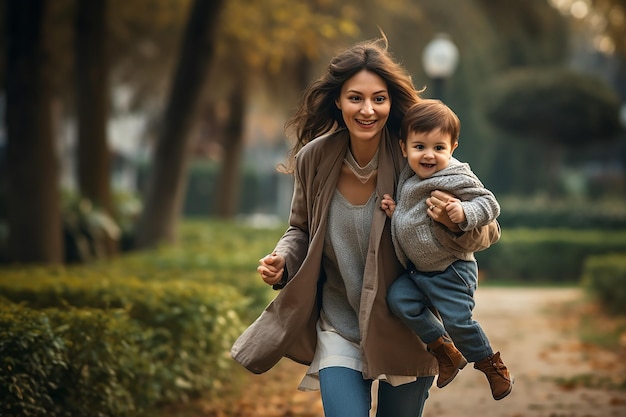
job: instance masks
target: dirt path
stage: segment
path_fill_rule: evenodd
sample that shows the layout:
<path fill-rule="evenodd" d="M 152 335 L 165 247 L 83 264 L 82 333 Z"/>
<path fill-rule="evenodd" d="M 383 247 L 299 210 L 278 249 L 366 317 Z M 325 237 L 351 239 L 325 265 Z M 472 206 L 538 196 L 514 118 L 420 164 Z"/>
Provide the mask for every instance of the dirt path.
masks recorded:
<path fill-rule="evenodd" d="M 483 287 L 476 293 L 477 303 L 475 317 L 482 325 L 490 339 L 495 350 L 501 350 L 503 358 L 515 376 L 513 393 L 501 401 L 493 401 L 485 376 L 468 365 L 445 389 L 432 388 L 423 417 L 610 417 L 626 417 L 626 391 L 607 388 L 589 389 L 575 383 L 559 384 L 557 380 L 578 381 L 594 375 L 608 378 L 616 373 L 622 377 L 626 372 L 625 360 L 581 345 L 574 329 L 581 314 L 576 309 L 582 293 L 576 289 L 508 289 Z M 261 376 L 250 375 L 245 396 L 225 413 L 207 409 L 201 416 L 221 416 L 324 417 L 319 394 L 299 392 L 296 388 L 305 368 L 284 359 L 274 369 Z"/>
<path fill-rule="evenodd" d="M 570 380 L 597 372 L 591 367 L 597 365 L 599 374 L 604 371 L 606 361 L 617 361 L 618 358 L 590 357 L 590 351 L 581 345 L 574 327 L 579 316 L 571 313 L 572 303 L 581 298 L 581 293 L 574 289 L 509 289 L 481 288 L 476 293 L 477 305 L 474 317 L 480 322 L 490 339 L 494 349 L 502 351 L 502 356 L 515 378 L 514 389 L 508 397 L 499 401 L 493 401 L 485 377 L 470 366 L 466 367 L 449 386 L 442 389 L 433 388 L 423 417 L 448 416 L 481 417 L 626 417 L 626 391 L 592 389 L 573 386 L 566 389 L 556 383 L 556 379 Z M 626 370 L 621 363 L 622 372 Z"/>

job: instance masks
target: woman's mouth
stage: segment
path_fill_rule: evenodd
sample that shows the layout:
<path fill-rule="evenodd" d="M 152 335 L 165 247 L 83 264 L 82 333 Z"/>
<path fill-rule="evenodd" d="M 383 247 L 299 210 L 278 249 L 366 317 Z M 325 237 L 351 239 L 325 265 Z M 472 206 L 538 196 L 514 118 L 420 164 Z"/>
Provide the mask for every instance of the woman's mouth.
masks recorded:
<path fill-rule="evenodd" d="M 356 122 L 360 125 L 365 126 L 365 127 L 373 125 L 376 121 L 377 120 L 362 120 L 356 119 Z"/>

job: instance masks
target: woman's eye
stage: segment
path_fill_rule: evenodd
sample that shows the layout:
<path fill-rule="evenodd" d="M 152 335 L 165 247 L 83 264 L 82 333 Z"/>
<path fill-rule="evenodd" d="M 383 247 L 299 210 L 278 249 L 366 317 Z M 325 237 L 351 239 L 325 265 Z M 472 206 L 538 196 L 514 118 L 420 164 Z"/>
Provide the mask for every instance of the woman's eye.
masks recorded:
<path fill-rule="evenodd" d="M 357 102 L 361 100 L 361 98 L 357 96 L 352 96 L 348 98 L 349 100 L 353 102 Z"/>
<path fill-rule="evenodd" d="M 375 100 L 376 103 L 382 103 L 386 101 L 386 97 L 382 96 L 378 97 L 376 97 Z"/>

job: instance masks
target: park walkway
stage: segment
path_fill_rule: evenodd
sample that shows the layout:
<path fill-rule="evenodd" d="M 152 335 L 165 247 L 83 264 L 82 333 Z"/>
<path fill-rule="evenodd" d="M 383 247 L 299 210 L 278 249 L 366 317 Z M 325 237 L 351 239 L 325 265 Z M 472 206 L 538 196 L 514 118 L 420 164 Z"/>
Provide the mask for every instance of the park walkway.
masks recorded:
<path fill-rule="evenodd" d="M 585 388 L 578 381 L 596 381 L 596 385 L 617 376 L 623 382 L 626 369 L 623 359 L 581 343 L 577 331 L 578 322 L 584 314 L 581 292 L 577 289 L 527 289 L 482 287 L 476 294 L 477 304 L 475 315 L 490 338 L 494 348 L 499 351 L 516 378 L 512 394 L 500 401 L 493 401 L 485 376 L 468 365 L 452 383 L 443 389 L 433 387 L 423 417 L 621 417 L 626 416 L 626 391 L 609 388 Z M 263 417 L 324 417 L 318 393 L 298 392 L 296 387 L 305 367 L 284 359 L 273 369 L 262 375 L 250 375 L 244 397 L 230 406 L 228 411 L 218 411 L 208 405 L 202 417 L 248 416 Z"/>

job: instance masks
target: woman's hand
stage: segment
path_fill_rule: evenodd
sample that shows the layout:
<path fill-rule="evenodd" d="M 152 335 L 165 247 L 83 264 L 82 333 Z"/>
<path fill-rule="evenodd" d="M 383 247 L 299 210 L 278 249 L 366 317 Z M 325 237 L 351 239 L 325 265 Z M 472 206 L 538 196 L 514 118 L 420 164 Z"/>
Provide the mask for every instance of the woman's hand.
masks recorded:
<path fill-rule="evenodd" d="M 261 277 L 266 284 L 272 285 L 277 284 L 281 280 L 284 271 L 285 261 L 284 257 L 275 253 L 273 253 L 266 256 L 259 260 L 259 265 L 256 270 L 260 273 Z"/>
<path fill-rule="evenodd" d="M 426 200 L 428 216 L 447 227 L 451 232 L 460 232 L 461 230 L 458 225 L 451 220 L 446 209 L 446 205 L 450 202 L 457 201 L 456 197 L 450 193 L 438 190 L 432 192 L 430 197 Z"/>

